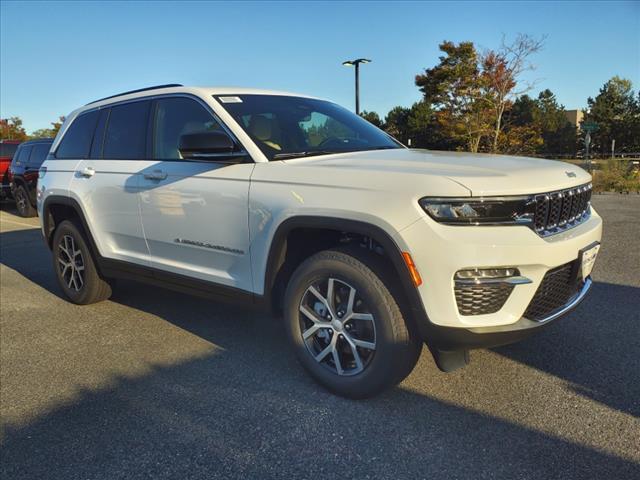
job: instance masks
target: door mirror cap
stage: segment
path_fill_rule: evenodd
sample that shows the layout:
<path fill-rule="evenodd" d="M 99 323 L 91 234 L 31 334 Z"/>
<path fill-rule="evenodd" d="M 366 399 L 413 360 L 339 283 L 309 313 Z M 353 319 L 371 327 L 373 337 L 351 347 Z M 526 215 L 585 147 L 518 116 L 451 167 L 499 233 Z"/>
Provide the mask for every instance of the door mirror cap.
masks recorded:
<path fill-rule="evenodd" d="M 230 136 L 223 132 L 213 131 L 181 135 L 179 142 L 179 151 L 184 159 L 194 160 L 237 163 L 242 161 L 243 157 L 247 154 L 236 150 L 236 145 Z"/>

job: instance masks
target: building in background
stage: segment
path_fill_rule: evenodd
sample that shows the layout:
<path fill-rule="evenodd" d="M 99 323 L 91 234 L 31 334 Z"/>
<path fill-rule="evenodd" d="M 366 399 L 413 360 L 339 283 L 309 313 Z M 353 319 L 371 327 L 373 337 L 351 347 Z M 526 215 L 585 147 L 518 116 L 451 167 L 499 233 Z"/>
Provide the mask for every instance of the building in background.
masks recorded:
<path fill-rule="evenodd" d="M 584 114 L 583 110 L 566 110 L 565 115 L 567 119 L 573 126 L 578 127 L 580 126 L 580 124 L 584 119 Z"/>

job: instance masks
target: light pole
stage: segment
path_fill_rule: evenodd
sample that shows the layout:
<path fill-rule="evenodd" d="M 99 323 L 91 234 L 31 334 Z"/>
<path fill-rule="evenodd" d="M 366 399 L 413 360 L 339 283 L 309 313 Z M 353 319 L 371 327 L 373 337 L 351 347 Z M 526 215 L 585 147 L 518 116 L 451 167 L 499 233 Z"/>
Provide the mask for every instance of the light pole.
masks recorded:
<path fill-rule="evenodd" d="M 362 63 L 370 63 L 371 61 L 370 59 L 361 58 L 357 59 L 343 62 L 342 65 L 347 66 L 355 66 L 355 111 L 358 116 L 360 112 L 359 97 L 359 65 Z"/>

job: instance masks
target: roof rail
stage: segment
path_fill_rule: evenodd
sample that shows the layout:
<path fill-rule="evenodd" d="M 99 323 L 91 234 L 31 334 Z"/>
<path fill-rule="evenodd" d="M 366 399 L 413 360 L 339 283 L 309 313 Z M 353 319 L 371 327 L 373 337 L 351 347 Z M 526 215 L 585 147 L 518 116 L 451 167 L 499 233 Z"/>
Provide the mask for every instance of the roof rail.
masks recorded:
<path fill-rule="evenodd" d="M 90 105 L 101 101 L 117 97 L 125 95 L 130 94 L 157 89 L 173 87 L 182 87 L 182 84 L 165 84 L 161 85 L 158 85 L 145 88 L 138 89 L 124 92 L 114 95 L 108 96 L 88 103 L 85 105 Z"/>

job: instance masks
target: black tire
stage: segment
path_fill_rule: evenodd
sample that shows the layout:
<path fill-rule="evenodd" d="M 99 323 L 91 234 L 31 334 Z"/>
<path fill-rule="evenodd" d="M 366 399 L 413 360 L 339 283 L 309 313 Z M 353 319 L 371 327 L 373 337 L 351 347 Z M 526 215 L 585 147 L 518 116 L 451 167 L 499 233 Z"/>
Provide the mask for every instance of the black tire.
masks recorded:
<path fill-rule="evenodd" d="M 24 186 L 20 185 L 15 189 L 14 198 L 16 206 L 17 213 L 22 217 L 26 218 L 35 217 L 37 214 L 36 209 L 32 205 L 27 192 Z"/>
<path fill-rule="evenodd" d="M 285 297 L 284 314 L 287 333 L 298 359 L 315 380 L 333 393 L 350 398 L 363 398 L 370 397 L 401 382 L 413 370 L 422 350 L 422 342 L 405 321 L 398 303 L 385 283 L 390 278 L 383 264 L 374 255 L 360 249 L 325 250 L 314 255 L 302 263 L 295 271 L 287 287 Z M 317 351 L 328 345 L 328 339 L 313 352 L 308 340 L 303 339 L 302 332 L 309 317 L 300 313 L 301 302 L 305 302 L 311 285 L 317 285 L 319 289 L 324 278 L 334 278 L 334 284 L 349 287 L 356 290 L 358 296 L 372 316 L 375 327 L 375 349 L 362 370 L 352 375 L 339 375 L 334 360 L 327 355 L 327 360 L 317 361 L 314 357 Z M 333 328 L 325 335 L 333 337 Z M 311 341 L 322 342 L 322 338 Z M 343 325 L 340 331 L 345 332 Z"/>
<path fill-rule="evenodd" d="M 59 283 L 66 297 L 75 304 L 84 305 L 95 303 L 108 299 L 112 292 L 111 286 L 100 276 L 97 270 L 83 230 L 79 225 L 69 220 L 64 220 L 55 230 L 52 249 L 54 270 Z M 77 274 L 72 278 L 74 271 L 69 272 L 69 268 L 65 269 L 60 260 L 66 261 L 70 258 L 65 251 L 69 251 L 69 239 L 72 239 L 75 251 L 80 252 L 74 257 L 78 267 L 82 267 L 82 276 L 79 280 Z"/>

